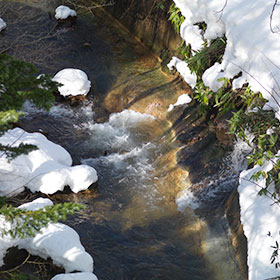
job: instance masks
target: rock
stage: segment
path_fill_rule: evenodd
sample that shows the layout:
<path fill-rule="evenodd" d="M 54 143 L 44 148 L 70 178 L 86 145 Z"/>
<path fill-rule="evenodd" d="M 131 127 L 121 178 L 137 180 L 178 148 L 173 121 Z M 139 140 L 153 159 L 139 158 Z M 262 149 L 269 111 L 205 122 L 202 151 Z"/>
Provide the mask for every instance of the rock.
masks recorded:
<path fill-rule="evenodd" d="M 225 206 L 225 210 L 228 221 L 230 228 L 232 245 L 234 249 L 236 259 L 243 277 L 242 279 L 248 279 L 247 255 L 247 240 L 245 236 L 243 231 L 243 227 L 240 221 L 240 214 L 239 195 L 237 191 L 238 190 L 234 190 L 227 201 Z"/>
<path fill-rule="evenodd" d="M 221 120 L 216 122 L 216 137 L 218 141 L 222 144 L 226 146 L 232 146 L 233 142 L 233 135 L 231 134 L 229 134 L 230 129 L 230 125 L 228 121 L 225 119 Z"/>

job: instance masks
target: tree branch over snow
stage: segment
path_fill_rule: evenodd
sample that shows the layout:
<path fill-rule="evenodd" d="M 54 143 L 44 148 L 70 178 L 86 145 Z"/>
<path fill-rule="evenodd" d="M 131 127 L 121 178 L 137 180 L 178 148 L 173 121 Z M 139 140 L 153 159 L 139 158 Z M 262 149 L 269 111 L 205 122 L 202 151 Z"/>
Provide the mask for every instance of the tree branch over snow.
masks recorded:
<path fill-rule="evenodd" d="M 278 0 L 275 0 L 274 2 L 270 16 L 270 29 L 272 33 L 280 33 L 280 28 L 277 24 L 274 28 L 272 24 L 273 18 L 273 16 L 277 7 L 278 6 L 279 6 Z M 274 30 L 275 29 L 277 30 Z"/>
<path fill-rule="evenodd" d="M 226 0 L 224 4 L 224 5 L 220 11 L 217 11 L 215 12 L 216 14 L 221 13 L 219 18 L 218 21 L 220 21 L 223 15 L 224 9 L 226 8 L 228 1 L 229 0 Z"/>

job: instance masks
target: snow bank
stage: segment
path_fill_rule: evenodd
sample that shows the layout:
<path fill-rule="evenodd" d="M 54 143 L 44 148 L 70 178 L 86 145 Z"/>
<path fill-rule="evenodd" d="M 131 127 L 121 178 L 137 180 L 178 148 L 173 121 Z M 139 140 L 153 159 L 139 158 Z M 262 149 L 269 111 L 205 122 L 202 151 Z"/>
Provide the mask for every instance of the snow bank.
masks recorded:
<path fill-rule="evenodd" d="M 51 280 L 98 280 L 98 278 L 92 273 L 70 273 L 68 274 L 59 274 L 52 278 Z"/>
<path fill-rule="evenodd" d="M 50 224 L 44 228 L 33 238 L 20 239 L 18 238 L 12 239 L 8 234 L 3 237 L 0 237 L 0 266 L 4 265 L 3 259 L 6 253 L 9 248 L 17 246 L 20 248 L 26 249 L 30 254 L 37 255 L 45 259 L 51 257 L 54 263 L 55 264 L 64 268 L 66 272 L 76 271 L 89 272 L 93 272 L 93 259 L 85 250 L 83 246 L 81 245 L 79 237 L 75 230 L 66 225 L 60 223 Z M 24 208 L 31 211 L 39 210 L 49 205 L 53 205 L 52 201 L 48 199 L 39 198 L 31 202 L 22 205 L 18 208 Z M 0 216 L 0 222 L 1 228 L 9 229 L 13 228 L 13 225 L 5 220 L 3 216 Z"/>
<path fill-rule="evenodd" d="M 52 194 L 58 191 L 62 191 L 67 184 L 75 194 L 76 193 L 87 188 L 98 179 L 95 169 L 86 165 L 80 165 L 71 167 L 72 161 L 70 154 L 62 147 L 50 141 L 43 135 L 39 133 L 28 133 L 19 128 L 15 128 L 6 132 L 0 139 L 0 143 L 4 145 L 9 145 L 16 148 L 20 143 L 29 144 L 33 144 L 39 148 L 26 155 L 20 155 L 10 162 L 3 153 L 0 158 L 1 189 L 0 190 L 0 196 L 9 196 L 17 194 L 24 190 L 25 185 L 33 192 L 39 191 L 48 194 Z"/>
<path fill-rule="evenodd" d="M 6 28 L 6 25 L 5 21 L 1 18 L 0 19 L 0 32 Z"/>
<path fill-rule="evenodd" d="M 55 18 L 58 19 L 65 19 L 69 17 L 69 16 L 73 17 L 78 15 L 77 14 L 76 11 L 73 10 L 66 6 L 62 5 L 58 7 L 57 7 L 55 11 Z"/>
<path fill-rule="evenodd" d="M 243 225 L 244 233 L 248 241 L 248 255 L 247 262 L 249 270 L 248 271 L 248 276 L 249 280 L 258 280 L 269 279 L 280 275 L 279 269 L 275 269 L 275 265 L 270 263 L 270 259 L 272 255 L 273 249 L 271 246 L 275 246 L 275 242 L 280 240 L 279 230 L 280 216 L 279 205 L 274 203 L 270 197 L 265 195 L 259 196 L 258 193 L 262 187 L 265 187 L 266 180 L 263 177 L 256 182 L 252 182 L 250 179 L 253 174 L 261 170 L 268 172 L 273 166 L 272 162 L 267 162 L 261 167 L 256 165 L 254 168 L 244 171 L 240 175 L 240 184 L 238 188 L 240 197 L 241 221 Z M 273 185 L 268 189 L 273 193 Z"/>
<path fill-rule="evenodd" d="M 207 70 L 203 78 L 204 83 L 210 87 L 214 91 L 221 87 L 222 83 L 218 83 L 217 79 L 221 77 L 232 78 L 241 71 L 243 75 L 234 82 L 234 87 L 239 88 L 248 81 L 254 91 L 260 91 L 268 101 L 267 108 L 272 108 L 276 113 L 276 117 L 280 120 L 280 100 L 279 87 L 280 73 L 279 69 L 280 65 L 279 56 L 280 41 L 279 30 L 280 17 L 279 6 L 277 6 L 271 18 L 274 1 L 261 0 L 257 1 L 253 0 L 234 0 L 230 1 L 208 0 L 174 0 L 177 7 L 179 7 L 185 18 L 185 22 L 181 26 L 180 33 L 184 40 L 192 45 L 194 50 L 198 49 L 204 39 L 210 41 L 225 34 L 227 39 L 227 43 L 223 59 L 221 64 L 216 64 Z M 205 21 L 207 24 L 207 29 L 204 35 L 198 32 L 196 23 Z"/>
<path fill-rule="evenodd" d="M 169 105 L 168 112 L 174 109 L 175 106 L 177 106 L 190 103 L 192 100 L 192 98 L 187 94 L 183 94 L 179 96 L 176 103 L 172 104 Z"/>
<path fill-rule="evenodd" d="M 93 260 L 91 256 L 86 252 L 84 248 L 80 243 L 79 235 L 73 229 L 66 225 L 59 223 L 54 224 L 50 224 L 46 227 L 41 230 L 41 233 L 39 233 L 33 238 L 25 239 L 18 244 L 19 249 L 26 249 L 30 254 L 39 256 L 45 259 L 51 257 L 54 263 L 59 266 L 64 267 L 66 273 L 74 271 L 93 272 Z"/>
<path fill-rule="evenodd" d="M 54 76 L 53 80 L 62 84 L 58 89 L 61 95 L 65 96 L 69 96 L 86 95 L 90 91 L 91 83 L 88 79 L 86 73 L 81 70 L 77 69 L 67 68 L 60 71 Z"/>
<path fill-rule="evenodd" d="M 197 77 L 195 73 L 191 73 L 190 69 L 188 68 L 188 64 L 178 58 L 174 57 L 172 57 L 172 59 L 167 65 L 167 67 L 171 70 L 175 67 L 180 74 L 189 85 L 193 88 L 195 87 L 197 79 Z"/>

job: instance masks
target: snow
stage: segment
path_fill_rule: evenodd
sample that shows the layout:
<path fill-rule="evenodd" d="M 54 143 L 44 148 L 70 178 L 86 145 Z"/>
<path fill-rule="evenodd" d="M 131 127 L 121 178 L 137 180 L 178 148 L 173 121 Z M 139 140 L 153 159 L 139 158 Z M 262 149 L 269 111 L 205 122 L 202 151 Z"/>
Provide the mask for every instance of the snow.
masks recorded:
<path fill-rule="evenodd" d="M 279 269 L 275 269 L 275 265 L 270 263 L 270 259 L 272 255 L 273 249 L 271 246 L 275 246 L 275 242 L 279 240 L 279 228 L 280 216 L 279 205 L 274 203 L 270 197 L 265 195 L 259 196 L 258 193 L 263 186 L 264 188 L 266 179 L 262 178 L 256 182 L 254 182 L 250 179 L 253 174 L 259 170 L 263 170 L 267 172 L 272 169 L 272 162 L 267 162 L 261 167 L 256 165 L 254 168 L 244 171 L 240 175 L 240 184 L 238 188 L 240 199 L 241 217 L 244 233 L 247 238 L 248 246 L 248 255 L 247 262 L 249 270 L 248 271 L 248 280 L 259 280 L 272 278 L 280 275 Z M 273 192 L 273 186 L 269 187 L 270 192 Z"/>
<path fill-rule="evenodd" d="M 0 32 L 6 28 L 6 25 L 5 21 L 1 18 L 0 19 Z"/>
<path fill-rule="evenodd" d="M 183 94 L 179 96 L 175 104 L 170 104 L 168 110 L 168 112 L 174 109 L 175 105 L 176 106 L 187 104 L 191 102 L 192 100 L 192 98 L 187 94 Z"/>
<path fill-rule="evenodd" d="M 197 78 L 195 73 L 191 73 L 190 69 L 188 68 L 188 64 L 185 62 L 176 57 L 172 57 L 172 59 L 167 65 L 167 67 L 171 70 L 175 67 L 180 74 L 189 85 L 193 88 L 194 88 L 196 84 Z"/>
<path fill-rule="evenodd" d="M 69 16 L 73 17 L 78 15 L 77 14 L 76 11 L 73 10 L 66 6 L 62 5 L 58 7 L 57 7 L 55 11 L 55 18 L 58 19 L 65 19 L 69 17 Z"/>
<path fill-rule="evenodd" d="M 279 33 L 280 13 L 280 9 L 277 5 L 272 17 L 272 21 L 270 16 L 272 12 L 274 1 L 261 0 L 257 1 L 253 0 L 239 0 L 227 1 L 225 6 L 225 1 L 215 0 L 174 0 L 177 7 L 179 7 L 185 18 L 184 22 L 181 26 L 180 32 L 184 40 L 192 45 L 196 51 L 204 40 L 210 41 L 225 34 L 227 39 L 227 43 L 224 55 L 221 64 L 216 64 L 206 71 L 203 76 L 203 80 L 213 91 L 217 91 L 223 84 L 216 80 L 222 77 L 232 78 L 240 72 L 242 72 L 242 76 L 238 78 L 238 81 L 234 81 L 234 88 L 239 88 L 248 81 L 253 91 L 260 91 L 268 101 L 267 106 L 276 112 L 276 117 L 280 119 L 280 95 L 276 93 L 279 91 L 280 67 L 279 55 L 280 41 Z M 205 34 L 198 33 L 196 24 L 203 21 L 207 23 L 207 28 Z"/>
<path fill-rule="evenodd" d="M 37 255 L 45 259 L 49 258 L 50 256 L 55 264 L 64 268 L 66 272 L 79 271 L 92 273 L 93 269 L 93 259 L 85 250 L 83 246 L 81 245 L 79 237 L 75 230 L 66 225 L 59 223 L 51 224 L 41 230 L 42 231 L 32 238 L 21 239 L 17 238 L 13 239 L 8 235 L 0 237 L 0 266 L 4 265 L 3 259 L 8 249 L 17 246 L 21 249 L 22 248 L 27 250 L 30 254 Z M 54 205 L 50 199 L 39 198 L 31 202 L 23 204 L 18 208 L 22 209 L 24 208 L 31 211 L 39 210 L 49 205 Z M 5 220 L 1 215 L 0 220 L 1 228 L 9 229 L 13 228 L 13 225 Z M 91 280 L 96 278 L 87 278 Z M 69 278 L 61 278 L 65 280 Z"/>
<path fill-rule="evenodd" d="M 72 159 L 69 153 L 62 147 L 50 141 L 42 133 L 30 133 L 26 132 L 20 128 L 16 128 L 6 132 L 0 139 L 0 144 L 16 147 L 21 143 L 28 144 L 33 144 L 39 148 L 26 155 L 21 155 L 10 161 L 9 161 L 3 153 L 0 158 L 1 187 L 0 192 L 0 196 L 11 196 L 19 193 L 23 191 L 25 186 L 33 192 L 39 191 L 48 194 L 52 194 L 58 191 L 62 191 L 67 184 L 72 191 L 76 193 L 87 188 L 98 179 L 97 174 L 95 169 L 86 165 L 79 165 L 71 167 Z"/>
<path fill-rule="evenodd" d="M 81 70 L 77 69 L 70 68 L 66 68 L 58 72 L 53 78 L 53 80 L 62 84 L 58 89 L 61 95 L 66 96 L 68 96 L 87 95 L 90 90 L 91 84 L 91 83 L 88 79 L 86 73 Z"/>
<path fill-rule="evenodd" d="M 64 267 L 66 273 L 74 271 L 93 272 L 93 260 L 91 256 L 86 252 L 84 248 L 80 243 L 79 234 L 78 236 L 77 232 L 68 226 L 60 223 L 56 223 L 54 224 L 50 224 L 46 227 L 41 230 L 41 233 L 39 233 L 33 238 L 25 239 L 18 244 L 19 249 L 26 249 L 30 254 L 39 256 L 46 259 L 51 256 L 54 264 Z"/>
<path fill-rule="evenodd" d="M 92 273 L 83 273 L 79 272 L 81 273 L 75 273 L 63 274 L 59 274 L 52 278 L 51 280 L 98 280 L 98 278 Z"/>

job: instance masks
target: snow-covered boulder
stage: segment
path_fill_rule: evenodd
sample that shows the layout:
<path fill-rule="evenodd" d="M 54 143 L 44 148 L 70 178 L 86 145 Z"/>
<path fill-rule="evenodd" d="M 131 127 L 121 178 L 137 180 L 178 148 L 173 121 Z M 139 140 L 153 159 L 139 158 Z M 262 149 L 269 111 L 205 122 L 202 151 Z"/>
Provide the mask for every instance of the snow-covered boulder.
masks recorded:
<path fill-rule="evenodd" d="M 179 96 L 176 103 L 172 104 L 169 105 L 168 112 L 172 111 L 174 108 L 175 107 L 181 105 L 187 104 L 191 102 L 192 100 L 192 98 L 187 94 L 183 94 Z"/>
<path fill-rule="evenodd" d="M 19 242 L 18 247 L 21 249 L 26 249 L 30 254 L 39 256 L 46 259 L 50 256 L 53 261 L 53 263 L 64 268 L 66 273 L 74 271 L 93 272 L 93 260 L 91 256 L 87 253 L 83 247 L 80 242 L 79 236 L 75 230 L 66 225 L 59 223 L 51 224 L 41 230 L 41 233 L 39 233 L 33 238 L 25 239 Z"/>
<path fill-rule="evenodd" d="M 58 7 L 57 7 L 55 11 L 55 18 L 58 19 L 65 19 L 69 17 L 76 17 L 77 15 L 76 11 L 69 8 L 69 7 L 62 5 Z"/>
<path fill-rule="evenodd" d="M 51 280 L 98 280 L 98 278 L 92 273 L 82 272 L 78 272 L 80 273 L 75 273 L 59 274 L 53 277 Z"/>
<path fill-rule="evenodd" d="M 53 77 L 53 81 L 55 81 L 62 84 L 63 85 L 58 88 L 59 91 L 62 96 L 69 96 L 86 95 L 90 91 L 91 83 L 88 79 L 86 73 L 81 70 L 77 69 L 67 68 L 60 71 Z"/>
<path fill-rule="evenodd" d="M 87 272 L 91 275 L 93 270 L 93 259 L 85 250 L 81 244 L 78 233 L 68 226 L 60 223 L 54 223 L 56 224 L 51 224 L 40 230 L 42 231 L 32 238 L 21 239 L 17 238 L 13 239 L 10 235 L 0 236 L 0 267 L 4 264 L 3 258 L 9 248 L 17 246 L 21 249 L 22 248 L 27 250 L 31 254 L 39 256 L 46 259 L 50 256 L 55 264 L 64 268 L 66 272 L 76 271 Z M 33 211 L 41 209 L 47 206 L 53 205 L 51 200 L 44 198 L 39 198 L 31 202 L 23 204 L 18 208 Z M 10 222 L 7 222 L 3 216 L 0 216 L 0 226 L 6 230 L 14 228 Z M 88 279 L 86 278 L 79 278 L 82 279 Z M 96 279 L 94 278 L 87 278 L 90 279 Z"/>
<path fill-rule="evenodd" d="M 6 25 L 5 21 L 1 18 L 0 19 L 0 32 L 6 28 Z"/>
<path fill-rule="evenodd" d="M 48 194 L 52 194 L 58 191 L 62 191 L 67 184 L 75 193 L 87 188 L 98 179 L 96 171 L 92 167 L 85 165 L 80 165 L 71 167 L 72 163 L 72 159 L 69 153 L 62 147 L 48 140 L 45 136 L 40 133 L 28 133 L 20 128 L 16 128 L 6 132 L 0 139 L 0 144 L 16 147 L 22 143 L 35 145 L 39 148 L 26 155 L 23 154 L 10 161 L 9 161 L 3 153 L 0 158 L 0 167 L 1 181 L 0 196 L 11 196 L 19 193 L 23 191 L 25 186 L 29 188 L 33 192 L 39 191 Z"/>
<path fill-rule="evenodd" d="M 180 74 L 189 85 L 193 88 L 195 87 L 197 81 L 197 77 L 196 74 L 191 72 L 188 66 L 187 62 L 183 61 L 176 57 L 172 57 L 171 61 L 167 64 L 167 68 L 168 67 L 170 71 L 175 67 Z"/>

